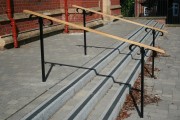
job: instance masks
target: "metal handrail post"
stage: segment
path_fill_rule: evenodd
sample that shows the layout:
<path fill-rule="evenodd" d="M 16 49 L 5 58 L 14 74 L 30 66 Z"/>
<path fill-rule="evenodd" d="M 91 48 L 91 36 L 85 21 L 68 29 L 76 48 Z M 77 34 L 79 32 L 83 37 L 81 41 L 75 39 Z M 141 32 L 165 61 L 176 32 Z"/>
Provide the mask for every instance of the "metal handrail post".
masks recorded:
<path fill-rule="evenodd" d="M 45 82 L 46 81 L 45 74 L 45 66 L 44 53 L 44 47 L 43 34 L 43 18 L 41 17 L 39 17 L 38 22 L 39 22 L 40 36 L 40 42 L 41 56 L 41 61 L 42 75 L 42 82 Z"/>
<path fill-rule="evenodd" d="M 87 55 L 87 49 L 86 36 L 86 30 L 84 30 L 84 54 Z M 86 12 L 87 11 L 83 10 L 83 26 L 86 27 Z"/>
<path fill-rule="evenodd" d="M 144 114 L 144 63 L 145 51 L 144 47 L 142 47 L 140 48 L 141 54 L 141 116 L 139 117 L 143 118 Z"/>
<path fill-rule="evenodd" d="M 155 70 L 155 57 L 157 56 L 157 52 L 156 51 L 152 51 L 152 57 L 151 55 L 152 59 L 152 65 L 151 70 L 152 74 L 151 77 L 154 78 L 155 78 L 154 72 Z M 145 30 L 147 33 L 147 29 L 152 30 L 153 37 L 152 46 L 155 47 L 156 31 L 156 30 L 150 28 L 146 28 Z M 163 34 L 161 31 L 162 35 L 163 35 Z M 160 32 L 160 31 L 159 30 L 159 32 Z"/>
<path fill-rule="evenodd" d="M 152 51 L 152 77 L 156 77 L 154 75 L 154 64 L 156 53 L 155 51 Z M 155 47 L 155 43 L 156 35 L 156 31 L 154 30 L 152 30 L 153 38 L 153 42 L 152 43 L 153 47 Z"/>
<path fill-rule="evenodd" d="M 144 66 L 145 60 L 144 62 L 145 52 L 145 48 L 143 47 L 138 47 L 140 48 L 141 60 L 140 59 L 141 65 L 141 85 L 140 90 L 141 96 L 140 100 L 141 98 L 141 102 L 140 109 L 141 109 L 140 113 L 140 117 L 143 118 L 144 114 Z M 132 47 L 136 45 L 131 44 L 129 47 L 130 50 L 133 51 Z"/>

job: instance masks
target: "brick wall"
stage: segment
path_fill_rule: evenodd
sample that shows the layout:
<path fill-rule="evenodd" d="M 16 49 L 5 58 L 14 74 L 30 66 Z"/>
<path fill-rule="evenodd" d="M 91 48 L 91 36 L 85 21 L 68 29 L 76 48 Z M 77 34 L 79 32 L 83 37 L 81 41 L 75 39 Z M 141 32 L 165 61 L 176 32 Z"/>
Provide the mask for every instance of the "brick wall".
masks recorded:
<path fill-rule="evenodd" d="M 24 9 L 26 9 L 34 11 L 42 11 L 47 10 L 60 9 L 60 6 L 62 6 L 63 2 L 62 3 L 63 0 L 30 0 L 17 0 L 12 3 L 11 3 L 13 7 L 12 8 L 14 15 L 15 18 L 19 15 L 19 13 L 22 13 Z M 31 19 L 31 20 L 26 17 L 27 18 L 20 19 L 14 19 L 16 20 L 16 24 L 17 26 L 18 32 L 28 31 L 29 30 L 38 28 L 38 24 L 37 20 L 33 19 Z M 0 24 L 0 28 L 4 28 L 2 29 L 0 29 L 0 36 L 7 34 L 11 34 L 12 33 L 10 23 L 10 21 L 1 21 Z M 0 9 L 0 13 L 1 15 L 4 14 L 3 18 L 4 17 L 8 17 L 6 15 L 6 0 L 0 0 L 0 5 L 1 5 Z M 15 14 L 17 14 L 18 12 L 18 15 Z M 58 17 L 60 17 L 59 15 Z"/>
<path fill-rule="evenodd" d="M 67 7 L 72 8 L 73 3 L 74 4 L 89 8 L 95 8 L 100 7 L 100 5 L 99 0 L 71 0 L 73 1 L 69 1 L 68 4 L 69 6 Z M 80 14 L 78 13 L 74 13 L 76 14 L 70 14 L 69 17 L 69 21 L 72 22 L 82 22 L 83 20 L 81 12 Z M 94 14 L 90 16 L 87 16 L 86 20 L 89 21 L 96 19 L 102 18 L 101 17 L 101 15 Z M 76 12 L 75 9 L 74 11 Z"/>
<path fill-rule="evenodd" d="M 6 1 L 4 0 L 0 0 L 0 14 L 5 14 L 6 8 Z"/>
<path fill-rule="evenodd" d="M 116 6 L 117 6 L 116 9 L 112 9 L 111 12 L 112 15 L 120 15 L 121 13 L 120 4 L 120 0 L 111 0 L 111 5 Z"/>
<path fill-rule="evenodd" d="M 21 12 L 25 9 L 31 10 L 34 11 L 45 11 L 49 10 L 49 11 L 57 9 L 60 11 L 60 9 L 64 10 L 64 0 L 14 0 L 13 6 L 14 16 L 16 21 L 18 32 L 28 31 L 33 29 L 37 29 L 38 27 L 38 23 L 36 19 L 31 19 L 30 21 L 27 16 L 25 17 L 19 18 L 19 16 L 25 15 Z M 0 17 L 4 18 L 7 18 L 7 20 L 3 20 L 0 18 L 0 36 L 1 36 L 12 33 L 11 29 L 10 22 L 7 17 L 6 12 L 6 0 L 0 0 Z M 74 4 L 86 7 L 93 8 L 101 7 L 102 3 L 102 0 L 68 0 L 68 5 L 69 9 L 73 7 L 71 6 Z M 76 13 L 69 13 L 69 21 L 74 22 L 82 22 L 82 14 Z M 86 21 L 90 21 L 96 19 L 102 18 L 102 16 L 101 15 L 93 14 L 92 16 L 88 16 Z M 58 14 L 52 16 L 55 17 L 65 20 L 64 11 L 63 14 Z M 111 0 L 112 5 L 120 5 L 120 0 Z M 118 9 L 113 9 L 112 12 L 112 14 L 120 14 L 120 10 Z"/>
<path fill-rule="evenodd" d="M 120 0 L 111 0 L 111 5 L 120 5 Z"/>
<path fill-rule="evenodd" d="M 119 9 L 114 9 L 116 10 L 111 10 L 111 14 L 114 15 L 120 15 L 120 13 L 121 13 Z"/>

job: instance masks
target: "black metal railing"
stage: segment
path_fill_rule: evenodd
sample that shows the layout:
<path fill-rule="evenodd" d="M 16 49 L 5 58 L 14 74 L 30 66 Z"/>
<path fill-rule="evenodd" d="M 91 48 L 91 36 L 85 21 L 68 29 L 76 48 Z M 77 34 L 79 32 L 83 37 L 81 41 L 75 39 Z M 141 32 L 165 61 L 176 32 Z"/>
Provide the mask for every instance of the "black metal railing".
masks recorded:
<path fill-rule="evenodd" d="M 141 110 L 140 117 L 143 118 L 144 114 L 144 61 L 145 53 L 146 55 L 145 49 L 144 47 L 140 47 L 138 46 L 140 48 L 141 58 L 141 91 L 140 89 L 141 95 Z M 157 52 L 156 51 L 152 51 L 152 69 L 151 73 L 152 72 L 151 76 L 152 78 L 156 78 L 154 74 L 155 68 L 155 58 L 157 54 Z M 152 31 L 153 38 L 152 42 L 152 46 L 155 47 L 155 43 L 156 35 L 157 32 L 155 29 L 147 28 L 145 28 L 145 31 L 148 32 L 148 29 Z M 83 9 L 80 9 L 84 12 L 82 12 L 83 14 L 83 23 L 85 27 L 86 25 L 86 16 L 87 12 L 86 14 L 87 11 Z M 85 56 L 86 54 L 86 33 L 84 29 L 84 42 Z M 132 46 L 134 46 L 134 44 L 133 44 L 129 46 L 129 49 L 132 50 Z M 161 33 L 161 36 L 163 36 L 163 32 L 161 31 L 157 31 L 159 32 Z M 77 12 L 78 10 L 79 9 L 81 8 L 77 8 Z M 91 13 L 92 15 L 92 12 Z"/>
<path fill-rule="evenodd" d="M 45 75 L 46 77 L 45 72 L 45 66 L 44 53 L 44 46 L 43 33 L 43 18 L 39 17 L 38 20 L 39 24 L 40 36 L 40 41 L 41 55 L 41 61 L 42 75 L 42 81 L 45 82 L 46 80 L 46 79 Z"/>
<path fill-rule="evenodd" d="M 140 48 L 141 60 L 140 59 L 141 63 L 141 75 L 140 73 L 141 79 L 141 86 L 140 90 L 137 91 L 140 91 L 141 95 L 141 106 L 140 117 L 143 118 L 144 116 L 144 71 L 145 63 L 145 59 L 144 59 L 146 55 L 146 49 L 143 47 L 141 47 L 137 46 Z M 159 33 L 157 35 L 157 31 L 158 32 L 162 33 L 159 35 L 162 36 L 164 35 L 163 32 L 154 30 L 150 28 L 145 28 L 145 31 L 148 32 L 148 29 L 152 31 L 153 38 L 152 42 L 152 46 L 155 47 L 155 42 L 156 38 Z M 151 66 L 152 70 L 151 77 L 155 79 L 156 78 L 154 74 L 155 68 L 155 63 L 154 65 L 155 61 L 155 57 L 157 56 L 157 52 L 156 51 L 152 51 L 152 57 L 151 55 L 152 59 L 152 68 Z M 130 48 L 128 49 L 132 51 L 132 47 L 136 45 L 132 44 L 128 47 Z"/>
<path fill-rule="evenodd" d="M 149 28 L 146 28 L 145 30 L 147 33 L 149 29 L 150 30 L 152 31 L 153 38 L 152 42 L 152 46 L 155 47 L 155 42 L 157 35 L 156 37 L 158 31 L 158 35 L 160 32 L 160 36 L 163 36 L 165 34 L 163 32 L 154 30 Z M 151 70 L 152 74 L 151 76 L 154 78 L 156 78 L 154 74 L 155 68 L 154 61 L 155 63 L 155 57 L 157 56 L 157 52 L 156 51 L 152 51 L 152 72 Z"/>
<path fill-rule="evenodd" d="M 136 44 L 131 43 L 130 47 L 129 48 L 131 51 L 133 46 L 138 46 L 140 48 L 141 58 L 141 91 L 140 89 L 141 93 L 141 113 L 140 117 L 143 118 L 144 114 L 144 61 L 146 50 L 145 52 L 145 47 L 141 47 L 144 45 L 140 45 L 136 43 Z M 41 61 L 42 77 L 42 82 L 46 82 L 47 76 L 46 78 L 45 69 L 45 65 L 44 54 L 44 50 L 43 33 L 43 20 L 44 18 L 40 15 L 38 16 L 37 14 L 38 18 L 40 34 L 40 40 L 41 56 Z M 152 30 L 153 38 L 153 48 L 155 45 L 155 39 L 156 33 L 157 31 L 153 29 L 149 28 L 146 28 L 145 30 L 151 29 Z M 84 39 L 85 55 L 87 54 L 86 51 L 86 33 L 85 28 L 83 28 L 84 30 Z M 84 18 L 83 23 L 85 27 L 86 25 L 86 11 L 83 10 L 83 14 Z M 154 61 L 152 67 L 153 76 L 154 74 Z M 49 20 L 50 19 L 52 25 L 52 20 L 53 20 L 55 19 L 46 18 Z M 98 32 L 100 33 L 98 34 L 104 34 L 109 37 L 107 34 L 103 33 Z M 154 60 L 154 54 L 155 54 L 154 52 L 156 51 L 153 51 L 153 56 L 152 56 Z M 161 32 L 163 36 L 163 32 L 159 31 L 157 32 Z M 87 29 L 87 30 L 91 31 L 88 29 Z M 112 38 L 114 37 L 112 36 L 111 36 Z"/>

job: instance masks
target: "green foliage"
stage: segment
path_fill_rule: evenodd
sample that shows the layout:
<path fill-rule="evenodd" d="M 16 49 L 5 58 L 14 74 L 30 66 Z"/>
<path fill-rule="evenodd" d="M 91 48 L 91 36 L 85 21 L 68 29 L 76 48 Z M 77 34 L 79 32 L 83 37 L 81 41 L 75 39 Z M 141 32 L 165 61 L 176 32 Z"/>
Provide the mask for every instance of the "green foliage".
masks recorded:
<path fill-rule="evenodd" d="M 122 6 L 121 11 L 123 16 L 126 17 L 133 17 L 134 15 L 134 0 L 122 0 L 121 3 L 121 8 Z"/>

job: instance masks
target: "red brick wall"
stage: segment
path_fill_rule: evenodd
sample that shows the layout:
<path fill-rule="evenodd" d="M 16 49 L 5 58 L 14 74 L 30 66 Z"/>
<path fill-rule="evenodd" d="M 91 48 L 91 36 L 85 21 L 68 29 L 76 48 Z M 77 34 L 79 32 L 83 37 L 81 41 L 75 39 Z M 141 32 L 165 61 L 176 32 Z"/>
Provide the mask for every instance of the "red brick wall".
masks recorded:
<path fill-rule="evenodd" d="M 117 15 L 121 14 L 121 13 L 120 9 L 115 9 L 111 10 L 111 12 L 112 15 Z M 120 5 L 120 0 L 111 0 L 111 5 Z"/>
<path fill-rule="evenodd" d="M 111 5 L 120 5 L 120 0 L 111 0 Z"/>
<path fill-rule="evenodd" d="M 10 22 L 2 22 L 4 23 L 0 23 L 0 36 L 3 35 L 5 35 L 11 33 L 11 27 Z"/>
<path fill-rule="evenodd" d="M 60 8 L 60 0 L 18 0 L 14 2 L 14 9 L 15 13 L 19 13 L 23 11 L 25 9 L 36 11 L 49 10 L 56 9 Z"/>
<path fill-rule="evenodd" d="M 22 13 L 23 10 L 26 9 L 34 11 L 52 10 L 55 9 L 63 9 L 64 7 L 64 0 L 14 0 L 13 6 L 14 10 L 14 13 Z M 16 21 L 18 32 L 20 32 L 38 28 L 38 21 L 35 19 L 32 20 L 28 19 L 20 19 L 16 20 Z M 73 3 L 74 4 L 86 7 L 97 7 L 101 6 L 102 0 L 98 1 L 100 0 L 68 0 L 68 7 L 71 8 L 72 8 Z M 8 34 L 11 34 L 12 32 L 11 28 L 10 23 L 9 21 L 3 21 L 5 22 L 0 22 L 0 36 Z M 74 13 L 76 14 L 69 14 L 69 21 L 78 22 L 82 22 L 82 14 Z M 6 14 L 6 0 L 0 0 L 0 15 L 3 14 L 7 15 Z M 101 18 L 101 15 L 94 14 L 91 16 L 87 16 L 87 21 L 90 21 L 96 19 Z M 111 0 L 112 5 L 116 5 L 119 4 L 120 0 Z M 119 14 L 120 12 L 120 10 L 116 9 L 118 10 L 112 10 L 112 13 L 115 14 Z M 65 18 L 64 13 L 63 15 L 55 16 L 57 17 L 64 20 Z"/>
<path fill-rule="evenodd" d="M 6 0 L 0 0 L 0 14 L 5 14 L 6 10 Z"/>
<path fill-rule="evenodd" d="M 120 10 L 118 9 L 114 9 L 116 10 L 111 10 L 111 14 L 114 15 L 120 15 Z"/>
<path fill-rule="evenodd" d="M 69 8 L 72 8 L 73 3 L 74 4 L 89 8 L 95 7 L 99 7 L 99 0 L 73 0 L 68 2 Z M 77 14 L 70 14 L 69 17 L 69 21 L 72 22 L 82 22 L 83 21 L 82 14 L 75 13 Z M 87 16 L 86 20 L 89 21 L 96 19 L 101 18 L 101 15 L 94 14 L 90 16 Z"/>
<path fill-rule="evenodd" d="M 13 13 L 22 13 L 24 9 L 26 9 L 34 11 L 40 11 L 47 10 L 60 9 L 60 7 L 62 3 L 63 0 L 31 0 L 14 0 L 14 3 L 11 3 L 13 7 L 12 6 Z M 38 28 L 38 21 L 34 19 L 33 20 L 27 19 L 19 19 L 15 21 L 17 22 L 16 23 L 18 31 L 19 32 L 25 31 Z M 9 20 L 4 22 L 0 22 L 0 28 L 4 28 L 2 29 L 0 29 L 0 36 L 7 34 L 11 34 L 12 32 Z M 0 5 L 3 7 L 0 7 L 0 14 L 5 14 L 6 17 L 6 0 L 0 0 Z"/>

